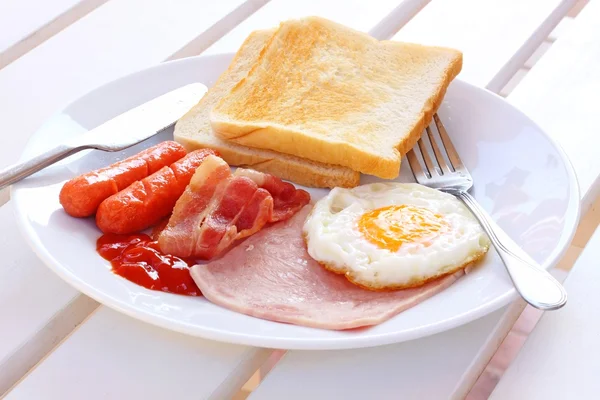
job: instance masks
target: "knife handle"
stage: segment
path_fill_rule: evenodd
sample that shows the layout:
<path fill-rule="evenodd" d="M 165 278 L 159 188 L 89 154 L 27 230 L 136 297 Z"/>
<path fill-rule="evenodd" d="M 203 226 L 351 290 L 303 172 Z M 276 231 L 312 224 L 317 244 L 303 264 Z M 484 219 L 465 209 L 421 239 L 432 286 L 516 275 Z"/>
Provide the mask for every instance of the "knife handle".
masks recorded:
<path fill-rule="evenodd" d="M 60 145 L 31 159 L 24 162 L 12 165 L 0 171 L 0 190 L 31 175 L 36 172 L 65 158 L 75 153 L 89 147 L 85 146 L 76 146 Z"/>

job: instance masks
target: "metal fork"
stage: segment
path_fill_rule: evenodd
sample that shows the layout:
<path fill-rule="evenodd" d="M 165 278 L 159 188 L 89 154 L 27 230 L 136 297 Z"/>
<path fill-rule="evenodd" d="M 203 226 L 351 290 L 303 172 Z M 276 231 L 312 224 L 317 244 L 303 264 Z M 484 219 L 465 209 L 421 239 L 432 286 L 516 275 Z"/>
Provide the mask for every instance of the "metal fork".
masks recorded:
<path fill-rule="evenodd" d="M 487 213 L 468 192 L 473 187 L 473 180 L 469 172 L 462 162 L 437 114 L 433 118 L 441 140 L 441 146 L 434 136 L 431 127 L 427 127 L 423 135 L 428 137 L 430 146 L 421 138 L 413 149 L 406 154 L 414 177 L 418 183 L 453 195 L 462 200 L 478 220 L 492 242 L 504 264 L 515 287 L 524 300 L 534 307 L 543 310 L 554 310 L 562 307 L 567 302 L 567 294 L 561 284 L 544 269 L 540 266 L 503 231 L 497 225 Z M 419 161 L 417 153 L 422 155 L 424 169 Z M 449 162 L 444 159 L 443 149 Z M 430 147 L 433 152 L 433 159 L 431 156 Z"/>

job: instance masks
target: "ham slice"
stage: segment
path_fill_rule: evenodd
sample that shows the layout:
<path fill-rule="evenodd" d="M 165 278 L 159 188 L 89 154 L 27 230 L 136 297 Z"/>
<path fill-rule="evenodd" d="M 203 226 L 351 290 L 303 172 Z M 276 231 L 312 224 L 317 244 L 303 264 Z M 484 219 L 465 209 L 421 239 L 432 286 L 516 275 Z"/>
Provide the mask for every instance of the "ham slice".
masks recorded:
<path fill-rule="evenodd" d="M 378 324 L 423 301 L 450 286 L 463 275 L 463 270 L 416 288 L 387 292 L 369 291 L 354 285 L 342 276 L 327 271 L 308 255 L 302 233 L 302 226 L 312 206 L 307 205 L 290 219 L 270 226 L 250 237 L 232 249 L 221 258 L 205 265 L 196 265 L 191 268 L 192 277 L 205 297 L 213 303 L 243 314 L 274 321 L 325 329 L 342 330 Z"/>

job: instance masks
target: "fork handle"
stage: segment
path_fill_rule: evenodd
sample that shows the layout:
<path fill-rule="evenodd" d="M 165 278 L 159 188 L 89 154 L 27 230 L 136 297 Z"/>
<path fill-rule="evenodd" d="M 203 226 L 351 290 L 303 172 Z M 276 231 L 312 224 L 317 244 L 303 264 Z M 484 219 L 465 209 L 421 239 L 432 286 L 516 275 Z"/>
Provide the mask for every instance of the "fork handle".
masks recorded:
<path fill-rule="evenodd" d="M 12 165 L 0 171 L 0 190 L 27 177 L 38 171 L 63 159 L 85 148 L 81 146 L 71 146 L 62 144 L 58 146 L 24 162 Z"/>
<path fill-rule="evenodd" d="M 465 203 L 481 224 L 505 265 L 511 279 L 518 292 L 532 306 L 542 310 L 554 310 L 563 307 L 568 299 L 565 289 L 553 276 L 540 266 L 507 235 L 492 219 L 487 213 L 467 191 L 454 192 L 453 194 Z"/>

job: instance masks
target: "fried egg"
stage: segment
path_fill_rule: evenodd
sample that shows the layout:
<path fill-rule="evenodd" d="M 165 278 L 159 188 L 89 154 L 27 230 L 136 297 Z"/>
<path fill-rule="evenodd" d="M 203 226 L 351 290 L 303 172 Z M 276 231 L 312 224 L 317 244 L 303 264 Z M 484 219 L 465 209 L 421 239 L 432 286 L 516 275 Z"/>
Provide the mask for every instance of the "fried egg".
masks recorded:
<path fill-rule="evenodd" d="M 336 188 L 317 202 L 304 223 L 303 230 L 309 255 L 330 271 L 345 275 L 351 282 L 370 290 L 389 290 L 420 286 L 429 281 L 455 272 L 482 258 L 489 249 L 489 239 L 476 219 L 461 201 L 449 194 L 417 184 L 409 183 L 382 182 L 364 185 L 350 189 Z"/>

